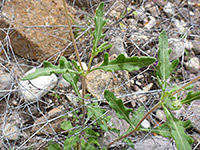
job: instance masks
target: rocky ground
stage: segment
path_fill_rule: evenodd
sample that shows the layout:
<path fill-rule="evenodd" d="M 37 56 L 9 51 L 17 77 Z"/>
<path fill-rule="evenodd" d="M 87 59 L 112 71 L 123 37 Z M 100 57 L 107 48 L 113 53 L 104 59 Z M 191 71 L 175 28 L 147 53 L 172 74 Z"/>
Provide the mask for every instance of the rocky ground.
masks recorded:
<path fill-rule="evenodd" d="M 48 77 L 41 77 L 30 81 L 21 81 L 20 78 L 37 68 L 41 68 L 43 59 L 56 64 L 60 54 L 65 56 L 70 60 L 75 59 L 76 60 L 66 23 L 62 1 L 46 0 L 40 1 L 16 0 L 15 2 L 9 1 L 2 1 L 0 7 L 1 14 L 0 19 L 0 132 L 0 145 L 1 149 L 26 149 L 32 147 L 32 149 L 46 149 L 48 141 L 53 140 L 62 145 L 66 136 L 60 128 L 60 123 L 66 119 L 61 116 L 67 115 L 69 119 L 73 111 L 81 112 L 81 108 L 77 100 L 77 96 L 69 83 L 62 79 L 60 75 L 54 74 Z M 112 48 L 106 51 L 113 57 L 122 53 L 128 56 L 151 56 L 156 57 L 158 50 L 158 37 L 162 30 L 166 30 L 169 40 L 169 47 L 172 48 L 171 60 L 180 59 L 178 67 L 172 75 L 169 84 L 175 84 L 182 85 L 200 74 L 200 0 L 184 1 L 178 0 L 174 1 L 154 0 L 139 1 L 115 0 L 105 0 L 105 16 L 108 20 L 106 27 L 104 29 L 105 36 L 104 40 L 112 44 Z M 103 90 L 110 89 L 126 103 L 127 107 L 136 109 L 140 106 L 145 106 L 146 112 L 156 103 L 160 93 L 160 88 L 155 79 L 154 67 L 150 66 L 135 72 L 120 71 L 112 73 L 106 73 L 100 70 L 92 72 L 86 79 L 87 87 L 87 92 L 90 93 L 92 98 L 98 98 L 99 107 L 106 107 L 108 114 L 112 116 L 111 122 L 123 133 L 127 130 L 128 126 L 125 122 L 119 120 L 113 110 L 110 109 L 103 98 Z M 92 46 L 92 32 L 94 28 L 93 17 L 99 1 L 91 0 L 90 4 L 85 1 L 71 0 L 68 3 L 68 8 L 73 19 L 73 29 L 76 39 L 82 62 L 88 63 Z M 179 110 L 174 112 L 175 116 L 183 120 L 190 119 L 193 124 L 193 128 L 187 131 L 194 139 L 193 149 L 200 149 L 200 101 L 195 101 L 189 106 L 184 106 Z M 176 149 L 173 141 L 169 139 L 149 133 L 137 133 L 132 138 L 136 150 L 147 150 Z M 166 120 L 163 109 L 159 108 L 149 117 L 142 124 L 143 127 L 154 127 Z M 101 134 L 100 143 L 105 146 L 117 137 L 114 133 L 107 132 Z M 92 65 L 95 66 L 102 62 L 104 53 L 100 53 L 94 60 Z M 132 149 L 119 141 L 112 149 Z M 200 91 L 200 81 L 196 81 L 194 91 Z M 81 83 L 79 80 L 78 85 L 81 92 Z M 187 94 L 183 92 L 179 95 L 183 97 Z"/>

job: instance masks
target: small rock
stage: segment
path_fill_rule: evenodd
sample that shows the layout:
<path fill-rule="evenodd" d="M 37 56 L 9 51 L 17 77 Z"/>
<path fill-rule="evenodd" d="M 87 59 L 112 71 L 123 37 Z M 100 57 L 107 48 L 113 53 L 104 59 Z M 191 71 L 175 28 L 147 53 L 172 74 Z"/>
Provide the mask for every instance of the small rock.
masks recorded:
<path fill-rule="evenodd" d="M 148 19 L 145 13 L 145 9 L 142 7 L 140 7 L 140 8 L 136 10 L 136 12 L 137 14 L 135 18 L 137 18 L 135 19 L 141 22 L 146 22 Z"/>
<path fill-rule="evenodd" d="M 186 118 L 190 120 L 191 120 L 192 123 L 195 130 L 199 133 L 200 133 L 200 122 L 199 124 L 200 120 L 200 114 L 199 116 L 200 112 L 200 100 L 195 100 L 197 101 L 193 101 L 189 107 L 188 112 Z"/>
<path fill-rule="evenodd" d="M 196 55 L 200 54 L 200 41 L 194 41 L 196 42 L 192 42 L 193 48 L 193 50 Z"/>
<path fill-rule="evenodd" d="M 39 135 L 43 134 L 47 132 L 49 134 L 54 134 L 56 131 L 57 133 L 63 131 L 61 128 L 61 123 L 64 121 L 66 121 L 66 118 L 62 118 L 62 117 L 55 119 L 55 120 L 50 122 L 40 130 L 40 129 L 47 121 L 57 117 L 64 113 L 64 109 L 65 110 L 63 106 L 59 106 L 58 108 L 54 108 L 45 115 L 35 120 L 34 125 L 32 126 L 34 126 L 31 131 L 33 132 L 37 132 L 38 136 Z M 36 131 L 41 130 L 38 132 Z"/>
<path fill-rule="evenodd" d="M 159 109 L 156 111 L 156 117 L 162 121 L 162 120 L 166 120 L 166 116 L 163 110 Z"/>
<path fill-rule="evenodd" d="M 2 71 L 0 69 L 0 97 L 2 97 L 7 93 L 9 92 L 3 92 L 3 90 L 9 90 L 10 87 L 12 82 L 10 74 Z"/>
<path fill-rule="evenodd" d="M 186 40 L 185 45 L 185 49 L 191 51 L 193 49 L 193 45 L 191 41 Z"/>
<path fill-rule="evenodd" d="M 139 41 L 143 40 L 144 41 L 148 41 L 149 39 L 147 36 L 140 33 L 135 33 L 131 35 L 131 40 L 135 41 Z"/>
<path fill-rule="evenodd" d="M 160 136 L 153 136 L 150 138 L 146 138 L 146 139 L 134 144 L 136 150 L 164 150 L 169 149 L 171 150 L 175 147 L 173 147 L 171 142 L 170 139 Z"/>
<path fill-rule="evenodd" d="M 194 83 L 193 82 L 194 88 L 191 90 L 194 92 L 198 92 L 200 89 L 200 81 L 199 80 L 197 81 Z M 190 74 L 189 78 L 190 76 L 190 79 L 193 79 L 197 77 L 195 74 Z"/>
<path fill-rule="evenodd" d="M 106 115 L 111 116 L 111 121 L 110 119 L 111 124 L 113 124 L 115 125 L 111 127 L 114 128 L 121 130 L 120 131 L 120 135 L 124 134 L 127 130 L 129 128 L 129 124 L 124 120 L 120 120 L 117 116 L 115 111 L 113 109 Z M 100 138 L 99 142 L 101 146 L 105 146 L 106 147 L 107 145 L 118 137 L 117 133 L 115 133 L 111 131 L 106 131 L 103 136 L 103 137 Z M 113 147 L 116 143 L 112 145 Z"/>
<path fill-rule="evenodd" d="M 146 128 L 150 128 L 151 126 L 149 121 L 145 119 L 141 124 L 142 127 Z"/>
<path fill-rule="evenodd" d="M 175 14 L 175 10 L 173 4 L 169 2 L 164 6 L 163 11 L 164 9 L 164 11 L 169 17 Z"/>
<path fill-rule="evenodd" d="M 134 19 L 131 18 L 127 20 L 128 27 L 132 30 L 136 30 L 137 29 L 136 25 L 137 27 L 137 21 Z"/>
<path fill-rule="evenodd" d="M 71 94 L 67 94 L 69 95 L 66 95 L 68 100 L 71 102 L 74 107 L 78 107 L 78 102 L 80 102 L 76 99 L 79 98 Z M 81 95 L 81 92 L 80 93 Z"/>
<path fill-rule="evenodd" d="M 117 54 L 115 55 L 124 54 L 127 58 L 127 55 L 125 51 L 124 44 L 123 46 L 124 39 L 123 39 L 119 36 L 115 37 L 113 37 L 111 41 L 112 47 L 109 52 L 110 55 Z"/>
<path fill-rule="evenodd" d="M 153 84 L 154 83 L 151 83 L 149 84 L 144 87 L 143 86 L 143 91 L 148 91 L 152 88 Z"/>
<path fill-rule="evenodd" d="M 112 17 L 119 18 L 120 16 L 120 12 L 115 11 L 117 10 L 113 10 L 108 14 Z"/>
<path fill-rule="evenodd" d="M 62 77 L 61 77 L 58 82 L 57 87 L 62 89 L 66 88 L 70 88 L 71 84 Z"/>
<path fill-rule="evenodd" d="M 181 41 L 177 39 L 172 38 L 168 40 L 168 44 L 170 49 L 172 49 L 172 51 L 170 55 L 170 61 L 174 60 L 181 57 L 184 53 L 185 47 L 184 42 Z"/>
<path fill-rule="evenodd" d="M 133 98 L 138 100 L 138 101 L 143 103 L 147 100 L 147 96 L 143 95 L 134 95 Z M 147 91 L 149 91 L 153 85 L 153 83 L 151 83 L 149 84 L 144 87 L 143 86 L 143 90 L 138 90 L 138 92 Z M 137 80 L 136 83 L 136 84 L 141 83 L 139 82 L 137 83 Z"/>
<path fill-rule="evenodd" d="M 135 108 L 136 107 L 136 103 L 135 100 L 132 100 L 131 103 L 132 108 Z"/>
<path fill-rule="evenodd" d="M 126 83 L 128 84 L 122 86 L 122 83 L 127 82 L 129 79 L 129 75 L 128 71 L 118 71 L 113 74 L 112 72 L 106 72 L 102 70 L 96 70 L 94 71 L 89 73 L 86 78 L 87 89 L 93 96 L 99 98 L 97 99 L 102 99 L 104 98 L 104 94 L 103 94 L 105 89 L 111 89 L 112 93 L 113 91 L 115 95 L 118 96 L 122 94 L 127 93 L 127 90 L 125 90 L 126 87 L 127 89 L 130 87 L 130 83 Z M 110 56 L 110 60 L 112 60 L 111 58 L 116 58 L 116 55 L 111 55 L 113 56 Z M 98 66 L 102 63 L 100 63 L 94 66 Z"/>
<path fill-rule="evenodd" d="M 113 6 L 112 7 L 112 11 L 109 13 L 111 17 L 120 18 L 121 13 L 122 11 L 125 7 L 123 3 L 122 4 L 120 0 L 115 0 Z"/>
<path fill-rule="evenodd" d="M 0 148 L 4 147 L 3 146 L 3 140 L 1 138 L 0 143 Z"/>
<path fill-rule="evenodd" d="M 196 57 L 192 57 L 189 61 L 184 64 L 186 64 L 186 68 L 190 71 L 192 72 L 190 73 L 195 73 L 199 72 L 200 65 L 199 64 L 199 59 Z"/>
<path fill-rule="evenodd" d="M 185 27 L 187 24 L 182 20 L 180 21 L 176 19 L 175 18 L 174 22 L 177 29 L 180 34 L 184 34 L 186 30 Z"/>
<path fill-rule="evenodd" d="M 154 17 L 150 16 L 149 17 L 150 20 L 149 21 L 145 26 L 145 28 L 150 29 L 156 25 L 156 19 Z"/>
<path fill-rule="evenodd" d="M 57 82 L 57 78 L 55 74 L 50 75 L 52 76 L 41 76 L 35 79 L 30 80 L 30 81 L 33 85 L 30 84 L 29 81 L 20 81 L 20 94 L 25 100 L 36 101 L 36 100 L 41 98 L 42 97 L 49 92 L 47 91 L 50 90 L 54 88 L 56 86 Z M 34 68 L 30 70 L 24 75 L 28 75 L 30 73 L 35 72 L 36 68 Z M 40 89 L 38 89 L 34 88 L 36 87 Z"/>
<path fill-rule="evenodd" d="M 85 62 L 81 62 L 82 64 L 83 69 L 86 71 L 88 68 L 86 63 Z"/>
<path fill-rule="evenodd" d="M 160 10 L 157 5 L 152 6 L 154 7 L 149 8 L 149 10 L 152 16 L 159 16 L 160 14 Z"/>
<path fill-rule="evenodd" d="M 18 140 L 20 137 L 20 130 L 16 125 L 12 123 L 11 125 L 11 123 L 7 123 L 4 128 L 3 131 L 3 136 L 7 137 L 9 140 Z"/>
<path fill-rule="evenodd" d="M 1 114 L 5 113 L 7 108 L 7 104 L 6 100 L 1 100 L 0 103 L 0 114 Z"/>

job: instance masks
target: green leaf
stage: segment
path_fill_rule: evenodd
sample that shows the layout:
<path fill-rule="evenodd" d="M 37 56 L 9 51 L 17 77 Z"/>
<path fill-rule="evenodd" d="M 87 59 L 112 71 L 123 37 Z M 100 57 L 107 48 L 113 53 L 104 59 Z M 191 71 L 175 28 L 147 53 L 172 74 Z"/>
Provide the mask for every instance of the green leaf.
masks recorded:
<path fill-rule="evenodd" d="M 100 145 L 98 141 L 99 133 L 96 132 L 90 128 L 86 128 L 88 129 L 85 129 L 85 137 L 88 137 L 88 141 L 87 142 L 91 144 L 95 144 L 99 146 L 100 148 Z"/>
<path fill-rule="evenodd" d="M 133 116 L 131 120 L 132 123 L 135 127 L 139 122 L 144 116 L 144 106 L 140 106 L 135 112 L 134 110 Z"/>
<path fill-rule="evenodd" d="M 102 29 L 105 24 L 106 24 L 106 20 L 102 17 L 104 17 L 104 4 L 103 2 L 97 7 L 96 11 L 96 15 L 94 20 L 95 24 L 95 29 L 93 33 L 93 38 L 94 36 L 93 42 L 93 46 L 92 55 L 95 56 L 99 53 L 96 50 L 99 40 L 105 36 L 106 35 L 102 34 Z"/>
<path fill-rule="evenodd" d="M 85 130 L 85 134 L 87 134 L 84 136 L 89 137 L 98 138 L 99 137 L 99 133 L 98 133 L 94 131 L 90 128 L 86 128 Z"/>
<path fill-rule="evenodd" d="M 76 145 L 79 140 L 80 140 L 78 136 L 73 136 L 68 138 L 67 138 L 64 143 L 64 150 L 70 150 Z"/>
<path fill-rule="evenodd" d="M 190 126 L 191 122 L 190 120 L 185 121 L 181 121 L 174 117 L 172 113 L 163 105 L 162 105 L 167 118 L 167 122 L 166 123 L 170 129 L 171 136 L 172 136 L 175 141 L 176 145 L 178 149 L 179 150 L 191 150 L 191 144 L 193 143 L 193 139 L 189 136 L 186 134 L 184 130 L 189 126 Z"/>
<path fill-rule="evenodd" d="M 122 140 L 127 143 L 129 147 L 133 148 L 134 150 L 135 146 L 133 145 L 133 141 L 131 139 L 125 138 Z"/>
<path fill-rule="evenodd" d="M 63 75 L 62 73 L 63 78 L 71 84 L 75 92 L 77 93 L 78 97 L 81 97 L 81 95 L 78 88 L 77 83 L 79 79 L 79 76 L 77 74 L 71 73 L 64 73 Z"/>
<path fill-rule="evenodd" d="M 132 125 L 132 126 L 130 126 L 128 130 L 124 133 L 124 135 L 132 131 L 139 122 L 144 116 L 144 106 L 139 107 L 135 112 L 134 110 L 133 115 L 131 119 Z M 139 130 L 141 126 L 141 124 L 138 129 Z M 134 127 L 133 129 L 132 127 L 133 127 Z"/>
<path fill-rule="evenodd" d="M 124 105 L 121 99 L 117 99 L 115 95 L 110 91 L 109 90 L 105 90 L 104 92 L 104 96 L 108 102 L 109 105 L 114 109 L 116 113 L 119 118 L 119 119 L 123 119 L 124 120 L 128 123 L 129 123 L 130 126 L 132 126 L 132 128 L 135 128 L 132 123 L 130 118 L 129 117 L 130 112 L 132 112 L 132 109 L 127 109 Z"/>
<path fill-rule="evenodd" d="M 48 144 L 48 148 L 46 149 L 51 150 L 61 150 L 61 148 L 57 143 L 53 141 L 49 141 Z"/>
<path fill-rule="evenodd" d="M 126 70 L 132 72 L 130 71 L 135 71 L 140 69 L 141 68 L 149 65 L 156 61 L 156 59 L 152 57 L 136 57 L 138 56 L 132 57 L 126 57 L 122 54 L 119 55 L 116 59 L 109 61 L 109 55 L 110 54 L 106 53 L 104 55 L 104 60 L 103 64 L 98 67 L 95 68 L 90 71 L 92 71 L 100 69 L 106 71 L 111 71 Z"/>
<path fill-rule="evenodd" d="M 80 93 L 78 89 L 77 84 L 79 77 L 78 75 L 82 72 L 77 72 L 73 70 L 72 65 L 65 57 L 61 56 L 59 60 L 59 64 L 58 66 L 54 65 L 49 62 L 44 61 L 43 63 L 44 65 L 44 69 L 38 69 L 33 73 L 29 74 L 21 79 L 22 80 L 30 80 L 36 78 L 40 76 L 48 76 L 52 74 L 53 73 L 57 73 L 62 74 L 63 78 L 70 83 L 79 97 L 81 97 Z"/>
<path fill-rule="evenodd" d="M 61 124 L 61 128 L 64 130 L 68 130 L 72 128 L 73 127 L 70 121 L 63 121 Z"/>
<path fill-rule="evenodd" d="M 171 51 L 168 47 L 168 39 L 165 31 L 162 31 L 159 37 L 159 44 L 158 61 L 157 74 L 164 83 L 163 84 L 163 88 L 166 89 L 166 82 L 171 72 L 174 70 L 178 63 L 179 62 L 178 59 L 173 61 L 174 62 L 170 63 L 169 58 Z"/>
<path fill-rule="evenodd" d="M 182 104 L 189 104 L 193 101 L 196 100 L 200 100 L 200 91 L 196 92 L 190 91 L 189 93 L 188 91 L 186 98 L 182 100 L 181 101 Z"/>
<path fill-rule="evenodd" d="M 23 80 L 31 80 L 36 78 L 40 76 L 48 76 L 52 74 L 53 73 L 57 73 L 61 74 L 66 73 L 70 73 L 79 74 L 79 72 L 77 72 L 71 69 L 70 66 L 70 62 L 66 60 L 66 58 L 62 56 L 61 56 L 59 60 L 59 64 L 58 66 L 54 65 L 49 62 L 45 61 L 43 62 L 44 68 L 45 69 L 38 69 L 33 73 L 31 73 L 26 76 L 20 79 Z"/>
<path fill-rule="evenodd" d="M 103 51 L 113 46 L 111 44 L 107 45 L 108 43 L 109 42 L 104 42 L 104 43 L 100 45 L 97 49 L 98 53 Z"/>
<path fill-rule="evenodd" d="M 72 64 L 73 64 L 75 69 L 77 69 L 80 73 L 82 71 L 80 67 L 76 61 L 74 60 L 72 60 Z"/>
<path fill-rule="evenodd" d="M 89 145 L 91 144 L 87 142 L 87 144 L 84 139 L 81 139 L 81 149 L 84 150 L 96 150 L 96 149 L 93 145 Z"/>
<path fill-rule="evenodd" d="M 164 93 L 168 96 L 165 97 L 165 99 L 164 103 L 166 107 L 172 110 L 179 110 L 182 106 L 182 104 L 181 103 L 177 103 L 181 101 L 177 100 L 178 99 L 174 96 L 169 95 L 172 93 L 170 92 L 166 92 Z M 180 105 L 177 105 L 178 104 Z"/>
<path fill-rule="evenodd" d="M 87 119 L 88 121 L 90 116 L 91 118 L 92 114 L 97 118 L 100 118 L 98 117 L 103 116 L 101 118 L 97 120 L 97 122 L 100 126 L 100 127 L 103 131 L 107 131 L 108 129 L 107 124 L 107 120 L 105 119 L 105 115 L 102 115 L 107 111 L 104 109 L 100 108 L 96 106 L 97 107 L 93 106 L 88 106 L 88 108 Z"/>
<path fill-rule="evenodd" d="M 94 116 L 98 118 L 99 117 L 105 113 L 106 111 L 106 110 L 98 107 L 92 106 L 88 106 L 88 110 L 92 112 L 92 114 L 96 115 Z"/>
<path fill-rule="evenodd" d="M 172 138 L 170 137 L 172 137 L 171 134 L 170 129 L 166 123 L 162 124 L 162 125 L 155 128 L 151 128 L 145 129 L 147 128 L 141 128 L 140 131 L 153 132 L 158 134 L 164 137 Z"/>

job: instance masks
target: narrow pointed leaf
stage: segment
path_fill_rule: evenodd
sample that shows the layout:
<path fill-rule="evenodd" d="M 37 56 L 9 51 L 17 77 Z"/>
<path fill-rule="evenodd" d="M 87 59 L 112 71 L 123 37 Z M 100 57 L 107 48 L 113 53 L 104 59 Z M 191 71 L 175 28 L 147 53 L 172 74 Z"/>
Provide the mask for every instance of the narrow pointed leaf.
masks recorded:
<path fill-rule="evenodd" d="M 159 37 L 159 46 L 158 59 L 159 63 L 158 61 L 158 65 L 157 69 L 158 67 L 157 73 L 159 77 L 165 84 L 163 88 L 165 89 L 166 87 L 166 83 L 165 83 L 172 71 L 174 70 L 178 63 L 178 59 L 173 61 L 171 64 L 169 60 L 170 52 L 171 52 L 169 48 L 168 47 L 168 39 L 165 31 L 162 31 Z"/>
<path fill-rule="evenodd" d="M 92 53 L 96 53 L 96 50 L 99 40 L 104 37 L 104 34 L 102 34 L 102 29 L 106 22 L 107 21 L 103 18 L 104 16 L 104 4 L 103 2 L 97 7 L 96 11 L 96 15 L 94 20 L 95 24 L 95 31 L 93 33 L 94 40 L 93 41 L 93 48 Z"/>
<path fill-rule="evenodd" d="M 119 119 L 123 119 L 124 120 L 128 123 L 129 123 L 130 127 L 131 125 L 133 129 L 134 127 L 129 116 L 130 114 L 131 111 L 132 113 L 132 109 L 129 109 L 125 107 L 121 99 L 116 98 L 116 97 L 111 91 L 107 90 L 104 91 L 104 96 L 108 102 L 109 105 L 114 109 L 116 113 L 119 118 Z"/>
<path fill-rule="evenodd" d="M 138 70 L 143 67 L 147 66 L 155 62 L 156 60 L 155 58 L 151 57 L 136 57 L 138 56 L 132 57 L 126 57 L 122 54 L 121 54 L 115 59 L 110 61 L 109 59 L 109 55 L 110 54 L 106 53 L 104 55 L 104 60 L 103 64 L 98 67 L 95 68 L 90 71 L 92 71 L 100 69 L 106 71 L 112 71 L 110 72 L 121 70 L 134 71 Z"/>
<path fill-rule="evenodd" d="M 190 91 L 189 93 L 188 91 L 186 98 L 182 100 L 181 101 L 182 104 L 189 104 L 193 101 L 196 100 L 200 100 L 200 91 L 196 92 Z"/>
<path fill-rule="evenodd" d="M 186 129 L 189 125 L 190 127 L 191 121 L 187 120 L 188 121 L 181 121 L 174 117 L 172 113 L 163 105 L 164 111 L 166 115 L 167 119 L 167 122 L 166 123 L 170 129 L 170 132 L 172 136 L 175 141 L 176 145 L 178 149 L 179 150 L 191 150 L 191 144 L 193 143 L 193 139 L 185 133 L 185 127 Z"/>
<path fill-rule="evenodd" d="M 65 57 L 61 56 L 59 60 L 59 64 L 58 66 L 54 65 L 49 62 L 44 61 L 43 64 L 44 64 L 44 68 L 42 69 L 38 69 L 33 73 L 31 73 L 26 76 L 20 79 L 23 80 L 29 80 L 34 79 L 40 76 L 48 76 L 52 74 L 53 73 L 64 74 L 62 73 L 67 73 L 71 72 L 70 73 L 78 74 L 80 73 L 73 70 L 69 67 L 70 62 L 67 61 Z"/>

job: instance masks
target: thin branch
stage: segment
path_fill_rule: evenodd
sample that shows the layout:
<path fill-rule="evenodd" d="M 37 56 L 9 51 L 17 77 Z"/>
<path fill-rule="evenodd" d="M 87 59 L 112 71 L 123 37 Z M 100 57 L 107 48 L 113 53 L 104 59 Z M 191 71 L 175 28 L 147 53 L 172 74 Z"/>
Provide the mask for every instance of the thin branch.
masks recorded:
<path fill-rule="evenodd" d="M 200 75 L 198 76 L 194 79 L 189 82 L 180 88 L 176 91 L 171 94 L 174 95 L 176 94 L 188 86 L 200 79 Z"/>
<path fill-rule="evenodd" d="M 145 115 L 139 122 L 136 126 L 134 130 L 128 133 L 127 134 L 116 139 L 112 142 L 106 147 L 107 149 L 113 144 L 118 141 L 131 135 L 136 131 L 137 131 L 137 129 L 144 120 L 156 109 L 160 106 L 162 102 L 160 102 L 156 104 L 150 111 L 145 114 Z"/>
<path fill-rule="evenodd" d="M 63 3 L 66 17 L 68 25 L 69 25 L 70 34 L 73 44 L 75 50 L 76 56 L 80 65 L 81 69 L 84 70 L 82 65 L 78 50 L 76 44 L 74 37 L 74 36 L 71 25 L 71 21 L 69 19 L 68 8 L 67 8 L 65 0 L 63 0 Z"/>

